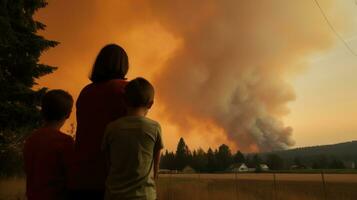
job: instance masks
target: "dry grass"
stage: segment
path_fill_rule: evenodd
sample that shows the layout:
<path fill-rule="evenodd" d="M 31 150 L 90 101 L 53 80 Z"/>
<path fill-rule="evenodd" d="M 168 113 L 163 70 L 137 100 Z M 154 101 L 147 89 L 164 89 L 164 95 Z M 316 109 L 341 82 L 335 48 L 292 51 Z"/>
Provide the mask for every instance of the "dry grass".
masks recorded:
<path fill-rule="evenodd" d="M 160 200 L 230 200 L 324 200 L 324 191 L 321 182 L 321 176 L 318 174 L 277 174 L 275 188 L 272 174 L 237 174 L 237 181 L 234 174 L 176 174 L 174 175 L 160 175 L 158 186 L 158 195 Z M 357 199 L 357 174 L 331 174 L 325 175 L 326 183 L 326 200 L 353 200 Z M 12 178 L 10 179 L 4 179 L 0 181 L 0 200 L 24 200 L 25 186 L 24 179 L 18 178 Z"/>
<path fill-rule="evenodd" d="M 0 200 L 24 200 L 25 198 L 25 193 L 26 189 L 25 182 L 23 178 L 8 178 L 4 179 L 1 179 L 0 182 Z"/>
<path fill-rule="evenodd" d="M 357 200 L 357 174 L 333 174 L 325 175 L 326 185 L 325 184 L 326 199 L 320 174 L 277 174 L 275 187 L 272 174 L 238 174 L 236 180 L 234 174 L 193 174 L 189 175 L 186 174 L 182 175 L 162 175 L 159 180 L 158 191 L 159 199 L 170 200 L 188 200 L 193 199 L 212 200 Z"/>

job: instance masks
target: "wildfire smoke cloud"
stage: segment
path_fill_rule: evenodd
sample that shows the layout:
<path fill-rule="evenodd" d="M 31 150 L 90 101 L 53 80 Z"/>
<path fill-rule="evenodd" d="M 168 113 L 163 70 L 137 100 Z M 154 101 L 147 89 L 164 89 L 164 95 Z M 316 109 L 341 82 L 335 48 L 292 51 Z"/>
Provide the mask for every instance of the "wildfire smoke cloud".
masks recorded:
<path fill-rule="evenodd" d="M 311 11 L 304 2 L 276 0 L 272 1 L 215 1 L 153 1 L 153 7 L 158 19 L 167 29 L 183 40 L 182 45 L 167 62 L 165 67 L 156 78 L 160 93 L 160 102 L 163 102 L 166 108 L 165 112 L 171 122 L 177 123 L 183 132 L 191 129 L 195 124 L 190 122 L 190 118 L 207 119 L 223 129 L 229 140 L 234 141 L 240 149 L 248 150 L 255 146 L 262 151 L 284 149 L 294 144 L 291 127 L 284 125 L 281 118 L 288 113 L 287 103 L 295 98 L 294 91 L 285 79 L 295 70 L 297 62 L 309 53 L 326 48 L 330 42 L 330 37 L 326 37 L 324 32 L 314 26 L 314 21 L 301 21 L 302 15 Z M 303 23 L 305 29 L 295 25 Z"/>
<path fill-rule="evenodd" d="M 292 133 L 293 129 L 283 123 L 283 117 L 289 113 L 287 103 L 295 99 L 293 88 L 288 84 L 291 77 L 299 71 L 305 58 L 312 53 L 328 49 L 333 42 L 333 38 L 325 24 L 321 23 L 321 17 L 312 1 L 308 0 L 295 1 L 279 0 L 260 1 L 254 0 L 203 0 L 191 1 L 187 0 L 173 1 L 157 0 L 122 1 L 79 0 L 75 2 L 65 1 L 51 2 L 47 12 L 41 15 L 48 27 L 48 37 L 58 39 L 62 44 L 44 57 L 44 62 L 60 66 L 60 70 L 54 74 L 58 77 L 75 80 L 75 86 L 71 82 L 61 83 L 61 87 L 75 87 L 69 90 L 77 94 L 86 82 L 87 74 L 98 49 L 108 42 L 116 42 L 124 46 L 128 51 L 131 63 L 130 77 L 138 75 L 147 77 L 154 82 L 158 95 L 155 107 L 161 108 L 154 111 L 155 115 L 177 128 L 180 133 L 223 136 L 214 131 L 222 131 L 227 140 L 235 144 L 237 148 L 245 151 L 254 149 L 259 151 L 282 149 L 293 145 Z M 50 87 L 56 84 L 55 79 L 44 78 L 43 83 Z M 204 132 L 195 131 L 204 123 L 209 123 L 208 129 Z M 63 15 L 71 16 L 71 20 L 63 20 Z M 85 74 L 79 81 L 78 74 Z M 324 6 L 328 6 L 329 2 L 324 0 Z M 85 70 L 79 66 L 89 66 Z M 73 12 L 76 10 L 83 10 L 83 12 Z M 163 123 L 164 130 L 167 124 Z M 67 30 L 62 31 L 66 25 Z M 70 3 L 71 8 L 67 9 Z"/>

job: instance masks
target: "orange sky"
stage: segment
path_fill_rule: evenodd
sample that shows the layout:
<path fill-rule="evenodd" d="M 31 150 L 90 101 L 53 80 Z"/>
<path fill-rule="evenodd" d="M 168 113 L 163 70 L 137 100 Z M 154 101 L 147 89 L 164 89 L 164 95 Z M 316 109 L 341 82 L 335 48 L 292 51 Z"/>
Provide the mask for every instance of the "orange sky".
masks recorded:
<path fill-rule="evenodd" d="M 253 47 L 245 46 L 247 55 L 236 62 L 233 58 L 239 56 L 222 54 L 233 63 L 250 66 L 268 63 L 269 71 L 263 68 L 256 68 L 264 74 L 270 73 L 269 85 L 279 79 L 278 86 L 272 86 L 275 93 L 278 87 L 292 93 L 278 101 L 273 100 L 279 96 L 261 97 L 263 105 L 267 105 L 266 112 L 293 129 L 292 138 L 297 146 L 331 143 L 347 140 L 357 139 L 357 127 L 356 123 L 357 109 L 357 82 L 353 74 L 357 74 L 356 66 L 357 58 L 350 55 L 331 32 L 313 3 L 309 0 L 288 2 L 280 0 L 274 0 L 266 5 L 257 2 L 242 6 L 237 3 L 217 3 L 213 1 L 199 1 L 195 3 L 167 3 L 159 1 L 142 0 L 135 3 L 131 1 L 108 1 L 90 0 L 86 1 L 52 0 L 49 6 L 38 13 L 38 18 L 49 27 L 42 34 L 48 38 L 60 41 L 60 45 L 43 54 L 41 62 L 60 67 L 56 72 L 39 80 L 40 85 L 52 88 L 63 88 L 76 97 L 84 86 L 89 83 L 88 76 L 96 55 L 102 46 L 108 43 L 118 43 L 127 50 L 130 61 L 129 79 L 139 76 L 145 77 L 155 83 L 158 90 L 158 100 L 149 116 L 161 122 L 164 132 L 164 140 L 167 148 L 174 149 L 180 136 L 184 136 L 189 146 L 206 148 L 210 146 L 214 147 L 224 142 L 234 148 L 244 145 L 236 141 L 239 136 L 227 132 L 232 125 L 226 125 L 230 119 L 224 120 L 220 117 L 222 108 L 208 93 L 202 93 L 202 104 L 218 106 L 215 110 L 198 104 L 199 98 L 187 102 L 189 92 L 184 87 L 183 97 L 165 93 L 166 84 L 173 85 L 177 83 L 164 79 L 171 76 L 179 55 L 185 58 L 190 55 L 179 53 L 183 49 L 204 59 L 203 70 L 208 70 L 213 68 L 204 68 L 208 60 L 214 58 L 212 53 L 200 49 L 202 44 L 208 49 L 221 48 L 211 40 L 222 41 L 224 49 L 229 44 L 238 40 L 240 47 L 245 41 L 241 38 L 236 38 L 230 32 L 244 35 L 255 43 Z M 356 30 L 353 26 L 357 27 L 357 17 L 352 6 L 346 3 L 321 1 L 321 5 L 325 8 L 336 27 L 357 51 Z M 214 61 L 220 63 L 225 71 L 231 74 L 244 72 L 231 67 L 225 68 L 226 62 Z M 237 16 L 234 6 L 246 8 L 247 12 Z M 218 90 L 223 96 L 230 90 L 223 84 Z M 230 28 L 238 21 L 245 30 Z M 196 43 L 191 40 L 199 41 L 207 34 L 207 43 Z M 73 114 L 67 124 L 76 122 Z M 255 147 L 248 142 L 244 150 Z M 241 51 L 233 45 L 232 53 Z M 201 32 L 213 28 L 214 33 Z M 189 120 L 190 126 L 180 121 Z M 258 54 L 247 54 L 251 50 Z M 251 62 L 253 58 L 262 62 Z M 168 102 L 173 96 L 176 101 Z M 284 95 L 279 90 L 276 95 Z M 285 50 L 281 46 L 287 44 Z M 64 130 L 69 130 L 68 124 Z M 173 104 L 178 103 L 177 108 Z M 183 61 L 182 65 L 188 64 Z"/>

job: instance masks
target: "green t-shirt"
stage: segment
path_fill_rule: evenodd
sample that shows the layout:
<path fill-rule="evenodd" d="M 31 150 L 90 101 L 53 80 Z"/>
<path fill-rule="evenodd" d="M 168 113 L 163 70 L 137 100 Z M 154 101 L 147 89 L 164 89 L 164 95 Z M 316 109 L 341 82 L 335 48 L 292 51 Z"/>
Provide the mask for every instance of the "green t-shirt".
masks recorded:
<path fill-rule="evenodd" d="M 106 193 L 105 198 L 106 200 L 125 199 L 135 199 L 152 200 L 156 199 L 155 183 L 153 179 L 153 158 L 155 149 L 159 150 L 163 148 L 163 144 L 161 136 L 161 127 L 157 122 L 145 117 L 135 116 L 127 116 L 114 121 L 108 125 L 103 140 L 103 149 L 108 157 L 109 165 L 109 174 L 106 183 Z"/>

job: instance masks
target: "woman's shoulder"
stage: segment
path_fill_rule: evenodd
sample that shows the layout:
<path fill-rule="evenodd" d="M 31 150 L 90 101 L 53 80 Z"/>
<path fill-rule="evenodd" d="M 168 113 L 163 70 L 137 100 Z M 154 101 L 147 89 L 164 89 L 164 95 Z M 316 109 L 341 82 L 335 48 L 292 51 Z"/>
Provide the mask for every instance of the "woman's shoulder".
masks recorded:
<path fill-rule="evenodd" d="M 114 79 L 112 80 L 101 82 L 95 83 L 91 83 L 87 85 L 81 90 L 81 94 L 84 93 L 90 93 L 96 91 L 104 91 L 119 90 L 123 90 L 128 81 L 124 80 L 118 79 Z"/>
<path fill-rule="evenodd" d="M 90 83 L 88 84 L 84 87 L 83 88 L 80 93 L 84 93 L 91 89 L 91 88 L 95 87 L 95 85 L 94 87 L 95 83 Z"/>
<path fill-rule="evenodd" d="M 115 79 L 108 81 L 107 84 L 115 88 L 124 88 L 128 82 L 128 81 L 120 79 Z"/>

